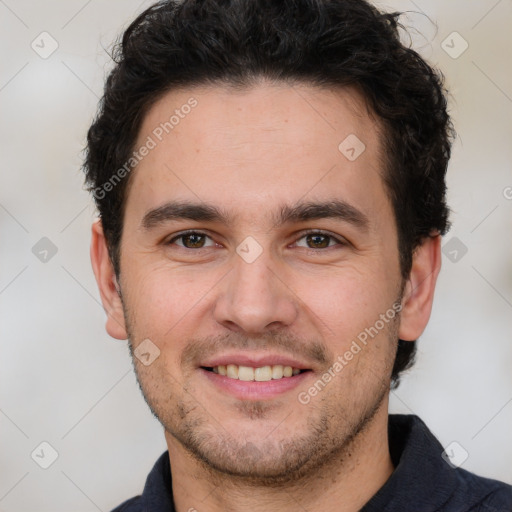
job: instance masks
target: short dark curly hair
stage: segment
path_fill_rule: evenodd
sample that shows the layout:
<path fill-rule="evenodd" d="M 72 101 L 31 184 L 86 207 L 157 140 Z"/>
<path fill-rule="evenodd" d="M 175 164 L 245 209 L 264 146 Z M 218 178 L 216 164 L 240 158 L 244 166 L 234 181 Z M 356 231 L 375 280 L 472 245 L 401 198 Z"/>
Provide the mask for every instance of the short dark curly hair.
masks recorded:
<path fill-rule="evenodd" d="M 129 162 L 142 121 L 149 108 L 168 91 L 178 87 L 229 85 L 239 88 L 249 87 L 262 78 L 275 82 L 299 83 L 336 88 L 354 86 L 363 94 L 371 111 L 382 124 L 385 153 L 385 170 L 383 178 L 394 210 L 398 233 L 401 274 L 405 281 L 410 272 L 413 252 L 425 237 L 446 233 L 449 227 L 445 177 L 454 133 L 448 112 L 443 75 L 428 64 L 413 50 L 400 42 L 399 13 L 383 13 L 364 0 L 171 0 L 157 2 L 137 17 L 126 30 L 113 52 L 115 66 L 108 76 L 97 116 L 88 132 L 84 166 L 87 186 L 95 197 L 115 273 L 120 274 L 120 244 L 129 173 L 112 187 L 112 176 Z M 399 384 L 399 373 L 413 365 L 417 342 L 398 340 L 397 351 L 392 377 L 393 388 Z"/>

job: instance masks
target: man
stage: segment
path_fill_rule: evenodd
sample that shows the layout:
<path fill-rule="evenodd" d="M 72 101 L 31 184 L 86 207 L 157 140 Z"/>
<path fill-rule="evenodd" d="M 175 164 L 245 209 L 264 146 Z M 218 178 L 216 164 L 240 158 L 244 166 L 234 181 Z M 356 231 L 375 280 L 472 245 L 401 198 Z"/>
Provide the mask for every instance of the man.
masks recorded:
<path fill-rule="evenodd" d="M 89 131 L 85 172 L 101 216 L 92 229 L 92 263 L 107 316 L 107 331 L 115 338 L 128 340 L 139 384 L 150 409 L 164 427 L 168 451 L 161 456 L 148 477 L 143 494 L 120 505 L 115 511 L 384 511 L 512 511 L 512 488 L 504 483 L 479 477 L 449 463 L 440 444 L 417 416 L 388 415 L 389 388 L 398 385 L 400 373 L 412 364 L 416 341 L 428 323 L 440 264 L 440 238 L 448 229 L 445 176 L 453 134 L 440 75 L 398 40 L 397 14 L 383 14 L 362 0 L 307 0 L 280 2 L 257 0 L 159 2 L 140 15 L 124 33 L 96 120 Z"/>

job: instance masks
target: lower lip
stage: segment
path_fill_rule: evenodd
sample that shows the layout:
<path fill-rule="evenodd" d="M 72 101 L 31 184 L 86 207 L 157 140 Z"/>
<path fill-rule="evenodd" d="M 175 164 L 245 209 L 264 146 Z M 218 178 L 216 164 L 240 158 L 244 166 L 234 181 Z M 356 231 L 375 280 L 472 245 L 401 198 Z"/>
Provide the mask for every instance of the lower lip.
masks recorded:
<path fill-rule="evenodd" d="M 300 385 L 312 372 L 310 371 L 303 372 L 295 376 L 261 382 L 257 381 L 244 381 L 223 376 L 213 372 L 199 368 L 201 372 L 209 381 L 222 390 L 241 400 L 254 400 L 269 399 L 284 393 L 293 389 Z"/>

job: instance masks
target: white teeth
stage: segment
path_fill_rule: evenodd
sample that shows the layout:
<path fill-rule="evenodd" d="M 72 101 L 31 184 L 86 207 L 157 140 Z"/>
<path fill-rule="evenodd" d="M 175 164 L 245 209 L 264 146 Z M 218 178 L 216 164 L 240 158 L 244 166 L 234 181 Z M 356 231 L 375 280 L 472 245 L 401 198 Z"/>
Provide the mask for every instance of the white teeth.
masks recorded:
<path fill-rule="evenodd" d="M 272 368 L 272 379 L 279 379 L 283 377 L 283 366 L 281 365 L 274 365 Z"/>
<path fill-rule="evenodd" d="M 238 374 L 239 368 L 238 366 L 233 364 L 229 364 L 228 366 L 227 364 L 227 376 L 231 378 L 238 379 Z"/>
<path fill-rule="evenodd" d="M 245 366 L 240 366 L 233 364 L 229 364 L 227 365 L 220 365 L 212 368 L 213 372 L 223 376 L 244 381 L 256 381 L 261 382 L 275 380 L 285 377 L 291 377 L 299 374 L 301 370 L 290 366 L 276 365 L 271 366 L 269 365 L 256 368 Z"/>
<path fill-rule="evenodd" d="M 245 366 L 239 366 L 238 369 L 238 379 L 244 381 L 253 381 L 254 379 L 254 368 Z"/>
<path fill-rule="evenodd" d="M 263 366 L 265 367 L 256 368 L 254 371 L 254 379 L 257 381 L 270 381 L 272 378 L 272 370 L 271 366 Z"/>

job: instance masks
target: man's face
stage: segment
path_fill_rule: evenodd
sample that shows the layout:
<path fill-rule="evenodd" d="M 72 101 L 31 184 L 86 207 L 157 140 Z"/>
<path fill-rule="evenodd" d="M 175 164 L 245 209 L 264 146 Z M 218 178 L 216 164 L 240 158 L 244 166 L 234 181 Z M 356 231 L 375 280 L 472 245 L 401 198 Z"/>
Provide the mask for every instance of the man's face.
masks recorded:
<path fill-rule="evenodd" d="M 387 393 L 396 348 L 398 315 L 391 321 L 389 312 L 400 298 L 401 284 L 396 226 L 383 181 L 382 149 L 375 121 L 370 118 L 360 97 L 353 90 L 330 91 L 304 86 L 272 86 L 263 84 L 240 93 L 216 87 L 169 92 L 146 114 L 135 149 L 147 143 L 149 135 L 156 144 L 133 171 L 126 203 L 121 249 L 120 286 L 132 354 L 144 339 L 150 354 L 157 346 L 161 354 L 147 366 L 134 356 L 138 379 L 146 401 L 165 428 L 167 440 L 179 443 L 212 467 L 231 474 L 278 478 L 287 472 L 320 464 L 332 453 L 339 452 L 379 410 L 387 409 Z M 180 120 L 168 134 L 157 129 L 179 109 Z M 331 378 L 314 392 L 309 391 L 330 368 Z M 360 348 L 351 359 L 344 356 L 356 340 Z M 302 371 L 297 375 L 280 377 L 288 366 Z M 373 326 L 365 345 L 358 336 Z M 182 108 L 192 97 L 198 102 L 194 109 Z M 198 206 L 204 208 L 175 208 L 176 204 Z M 341 371 L 334 363 L 344 360 Z M 388 321 L 375 323 L 385 314 Z"/>

